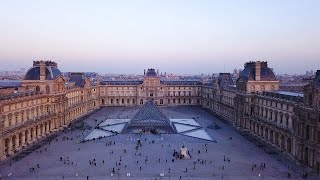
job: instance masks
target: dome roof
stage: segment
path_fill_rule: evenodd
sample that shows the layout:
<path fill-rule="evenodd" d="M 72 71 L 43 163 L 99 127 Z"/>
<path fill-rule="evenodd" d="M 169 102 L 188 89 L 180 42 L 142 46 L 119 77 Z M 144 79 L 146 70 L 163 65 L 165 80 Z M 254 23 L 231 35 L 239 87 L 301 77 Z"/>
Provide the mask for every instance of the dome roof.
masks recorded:
<path fill-rule="evenodd" d="M 258 62 L 249 62 L 245 64 L 245 66 L 244 70 L 240 73 L 240 77 L 247 81 L 250 80 L 256 80 L 256 63 Z M 267 66 L 267 62 L 261 62 L 260 79 L 262 81 L 276 81 L 276 79 L 275 75 L 271 69 Z"/>
<path fill-rule="evenodd" d="M 57 78 L 62 75 L 61 71 L 57 68 L 57 66 L 53 64 L 47 63 L 45 69 L 45 80 L 53 80 Z M 36 63 L 34 63 L 34 66 L 28 70 L 24 78 L 24 80 L 40 80 L 40 65 Z"/>
<path fill-rule="evenodd" d="M 149 69 L 148 68 L 146 75 L 148 77 L 156 77 L 157 75 L 156 71 L 154 70 L 156 69 L 151 69 L 153 68 Z"/>

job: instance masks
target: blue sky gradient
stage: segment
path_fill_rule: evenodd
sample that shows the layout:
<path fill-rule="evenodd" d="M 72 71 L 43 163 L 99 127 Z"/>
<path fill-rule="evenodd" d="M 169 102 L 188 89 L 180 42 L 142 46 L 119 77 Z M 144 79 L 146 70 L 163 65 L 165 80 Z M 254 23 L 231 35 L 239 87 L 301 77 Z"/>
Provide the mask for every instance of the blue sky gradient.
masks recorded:
<path fill-rule="evenodd" d="M 144 68 L 153 67 L 167 72 L 186 73 L 209 73 L 226 71 L 230 72 L 235 68 L 243 68 L 244 62 L 252 60 L 267 60 L 277 73 L 303 73 L 307 70 L 320 68 L 320 1 L 282 0 L 256 1 L 243 0 L 225 1 L 203 0 L 163 0 L 159 1 L 141 0 L 110 0 L 92 1 L 70 0 L 66 1 L 58 0 L 51 1 L 41 0 L 34 0 L 22 1 L 11 0 L 9 1 L 0 1 L 0 70 L 15 69 L 22 67 L 30 68 L 33 60 L 47 59 L 56 61 L 62 71 L 93 71 L 107 73 L 142 73 Z"/>

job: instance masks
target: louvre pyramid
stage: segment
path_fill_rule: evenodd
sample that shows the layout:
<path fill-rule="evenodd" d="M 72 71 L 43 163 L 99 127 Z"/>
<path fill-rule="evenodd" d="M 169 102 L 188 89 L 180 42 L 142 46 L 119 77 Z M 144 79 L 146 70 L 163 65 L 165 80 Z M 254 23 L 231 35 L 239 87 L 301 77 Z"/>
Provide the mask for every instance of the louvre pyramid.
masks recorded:
<path fill-rule="evenodd" d="M 132 133 L 136 132 L 140 130 L 157 130 L 157 132 L 162 133 L 175 133 L 176 131 L 174 127 L 167 116 L 162 113 L 158 107 L 154 102 L 155 101 L 147 101 L 145 104 L 129 123 L 128 123 L 123 132 L 128 133 Z"/>

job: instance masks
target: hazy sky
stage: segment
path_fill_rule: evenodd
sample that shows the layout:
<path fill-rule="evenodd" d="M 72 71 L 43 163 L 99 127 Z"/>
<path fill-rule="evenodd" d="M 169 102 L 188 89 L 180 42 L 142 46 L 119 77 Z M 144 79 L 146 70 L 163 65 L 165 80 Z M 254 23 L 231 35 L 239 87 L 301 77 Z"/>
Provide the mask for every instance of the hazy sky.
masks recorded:
<path fill-rule="evenodd" d="M 210 0 L 127 0 L 103 0 L 99 1 L 89 0 L 57 0 L 51 1 L 41 0 L 37 1 L 31 0 L 0 0 L 0 70 L 13 70 L 22 67 L 29 68 L 34 60 L 46 59 L 56 61 L 62 71 L 89 71 L 117 73 L 143 73 L 143 68 L 154 67 L 164 72 L 191 73 L 231 72 L 235 68 L 243 68 L 244 62 L 252 60 L 267 60 L 277 73 L 303 73 L 307 70 L 314 69 L 320 69 L 320 0 L 267 0 L 263 1 L 251 0 L 218 1 Z"/>

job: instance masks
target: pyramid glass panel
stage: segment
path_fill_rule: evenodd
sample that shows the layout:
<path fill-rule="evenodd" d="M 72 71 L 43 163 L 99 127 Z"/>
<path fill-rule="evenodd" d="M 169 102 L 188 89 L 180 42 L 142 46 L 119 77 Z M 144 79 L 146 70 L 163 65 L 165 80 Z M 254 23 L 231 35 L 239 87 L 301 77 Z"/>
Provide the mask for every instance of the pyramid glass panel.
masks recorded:
<path fill-rule="evenodd" d="M 134 133 L 142 131 L 149 131 L 154 130 L 158 132 L 159 133 L 175 133 L 176 131 L 173 125 L 167 116 L 162 113 L 158 107 L 154 102 L 155 101 L 147 101 L 146 103 L 141 109 L 127 125 L 124 130 L 123 132 L 130 133 Z"/>

